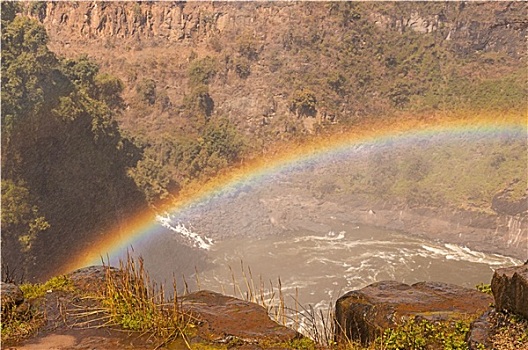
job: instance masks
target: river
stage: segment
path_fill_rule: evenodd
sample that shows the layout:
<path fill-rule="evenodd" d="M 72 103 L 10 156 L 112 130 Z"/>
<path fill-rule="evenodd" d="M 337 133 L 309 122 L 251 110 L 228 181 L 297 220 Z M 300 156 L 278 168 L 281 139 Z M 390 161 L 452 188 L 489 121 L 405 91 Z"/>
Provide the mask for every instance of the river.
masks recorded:
<path fill-rule="evenodd" d="M 494 268 L 521 263 L 515 259 L 495 254 L 487 254 L 456 245 L 430 241 L 375 227 L 353 225 L 335 222 L 331 230 L 323 234 L 317 232 L 301 231 L 261 238 L 232 238 L 221 241 L 210 250 L 209 257 L 213 266 L 209 269 L 198 274 L 199 287 L 239 295 L 238 287 L 233 282 L 233 275 L 242 292 L 246 292 L 246 279 L 258 291 L 263 286 L 265 290 L 269 290 L 271 285 L 277 286 L 280 277 L 282 285 L 282 292 L 290 296 L 286 301 L 296 299 L 303 305 L 311 304 L 319 307 L 332 301 L 345 292 L 382 280 L 395 280 L 410 284 L 422 281 L 437 281 L 455 284 L 471 288 L 480 283 L 490 283 Z"/>
<path fill-rule="evenodd" d="M 155 245 L 146 244 L 137 253 L 142 255 L 148 270 L 156 280 L 169 282 L 175 270 L 170 268 L 187 266 L 187 275 L 185 279 L 189 291 L 207 289 L 262 303 L 279 305 L 281 297 L 287 309 L 302 311 L 303 308 L 328 311 L 340 295 L 378 281 L 394 280 L 409 284 L 424 281 L 436 281 L 450 283 L 472 288 L 481 283 L 490 283 L 495 268 L 520 264 L 520 260 L 502 255 L 475 251 L 463 246 L 425 239 L 395 231 L 371 226 L 346 223 L 330 217 L 326 232 L 316 225 L 316 230 L 303 229 L 258 237 L 230 237 L 215 242 L 207 249 L 193 248 L 191 253 L 174 239 L 154 239 Z M 180 275 L 179 283 L 182 288 L 182 279 Z"/>

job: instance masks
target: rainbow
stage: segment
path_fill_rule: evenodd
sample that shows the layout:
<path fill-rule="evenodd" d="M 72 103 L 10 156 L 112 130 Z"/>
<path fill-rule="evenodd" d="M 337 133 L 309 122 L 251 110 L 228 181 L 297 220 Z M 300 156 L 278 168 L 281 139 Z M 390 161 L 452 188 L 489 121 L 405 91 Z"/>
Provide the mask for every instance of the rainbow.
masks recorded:
<path fill-rule="evenodd" d="M 469 116 L 451 115 L 420 117 L 401 117 L 359 123 L 343 133 L 313 137 L 301 143 L 294 143 L 278 148 L 272 155 L 252 160 L 203 184 L 188 188 L 176 201 L 160 209 L 159 212 L 178 213 L 192 206 L 199 205 L 219 196 L 234 190 L 244 184 L 254 184 L 280 172 L 301 168 L 305 165 L 321 159 L 327 155 L 343 153 L 361 145 L 377 145 L 392 141 L 408 140 L 442 134 L 468 133 L 468 135 L 506 132 L 527 136 L 527 116 L 517 113 L 501 115 L 475 115 Z M 132 247 L 142 239 L 158 232 L 160 226 L 155 213 L 149 210 L 138 214 L 130 219 L 126 224 L 122 224 L 105 234 L 104 238 L 88 246 L 82 254 L 65 265 L 60 273 L 66 273 L 78 268 L 101 263 L 101 257 L 114 257 Z"/>

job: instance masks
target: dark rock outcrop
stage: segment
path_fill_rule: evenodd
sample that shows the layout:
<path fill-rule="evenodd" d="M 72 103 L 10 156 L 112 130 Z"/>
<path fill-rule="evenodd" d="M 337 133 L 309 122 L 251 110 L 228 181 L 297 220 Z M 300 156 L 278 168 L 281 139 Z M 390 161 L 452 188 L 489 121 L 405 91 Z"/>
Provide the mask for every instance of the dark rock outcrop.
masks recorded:
<path fill-rule="evenodd" d="M 464 319 L 471 315 L 477 315 L 487 310 L 493 300 L 491 296 L 478 291 L 449 284 L 434 282 L 422 282 L 411 285 L 404 284 L 394 281 L 382 281 L 368 286 L 360 290 L 352 291 L 339 298 L 336 303 L 336 341 L 341 342 L 347 339 L 360 341 L 364 344 L 370 343 L 385 329 L 394 327 L 403 321 L 413 318 L 434 321 L 455 320 Z"/>
<path fill-rule="evenodd" d="M 491 286 L 495 302 L 495 306 L 498 311 L 508 311 L 522 316 L 528 319 L 528 261 L 524 264 L 525 265 L 499 269 L 495 270 L 492 280 Z"/>
<path fill-rule="evenodd" d="M 471 323 L 470 330 L 467 341 L 469 349 L 474 350 L 480 349 L 483 345 L 486 348 L 490 348 L 490 337 L 494 330 L 495 324 L 494 315 L 495 317 L 495 311 L 491 309 L 482 314 L 481 316 Z"/>
<path fill-rule="evenodd" d="M 501 191 L 494 196 L 492 200 L 492 209 L 499 214 L 503 214 L 512 216 L 528 212 L 528 196 L 524 196 L 521 198 L 516 200 L 511 198 L 511 188 L 517 181 L 513 181 L 507 189 Z"/>
<path fill-rule="evenodd" d="M 199 291 L 182 297 L 182 309 L 200 321 L 198 326 L 199 332 L 199 337 L 208 342 L 223 343 L 238 341 L 249 344 L 265 342 L 277 343 L 286 342 L 299 338 L 300 334 L 289 328 L 280 325 L 270 319 L 266 310 L 259 305 L 210 291 Z"/>
<path fill-rule="evenodd" d="M 14 312 L 19 314 L 26 313 L 29 308 L 29 304 L 25 301 L 23 293 L 20 288 L 16 285 L 11 283 L 0 282 L 1 306 L 1 315 L 3 320 L 11 316 L 11 313 Z"/>

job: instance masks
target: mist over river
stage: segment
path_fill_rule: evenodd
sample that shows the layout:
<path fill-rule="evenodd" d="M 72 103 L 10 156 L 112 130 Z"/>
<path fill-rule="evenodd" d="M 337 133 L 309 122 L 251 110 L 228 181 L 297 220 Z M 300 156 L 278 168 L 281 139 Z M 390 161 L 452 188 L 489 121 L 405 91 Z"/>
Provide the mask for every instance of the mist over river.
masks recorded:
<path fill-rule="evenodd" d="M 410 284 L 421 281 L 439 281 L 473 288 L 480 283 L 490 283 L 494 269 L 522 263 L 527 257 L 528 230 L 525 216 L 489 214 L 441 205 L 413 206 L 411 199 L 406 202 L 390 201 L 377 189 L 396 181 L 411 186 L 409 193 L 420 190 L 434 198 L 445 194 L 456 185 L 463 191 L 468 185 L 458 184 L 454 181 L 474 181 L 466 174 L 471 168 L 490 161 L 479 158 L 486 146 L 491 151 L 518 141 L 521 148 L 523 140 L 508 135 L 457 135 L 411 138 L 399 143 L 354 145 L 348 149 L 322 156 L 226 186 L 172 213 L 159 213 L 156 225 L 132 245 L 135 255 L 141 255 L 153 279 L 170 285 L 175 276 L 181 293 L 187 284 L 189 290 L 207 289 L 245 298 L 249 287 L 255 292 L 276 290 L 280 279 L 286 303 L 293 307 L 296 298 L 301 305 L 327 306 L 344 293 L 381 280 L 393 280 Z M 429 166 L 427 175 L 431 182 L 430 186 L 379 173 L 394 162 L 392 170 L 403 169 L 418 158 L 427 161 L 435 157 L 438 163 Z M 440 163 L 439 154 L 447 154 L 452 154 Z M 504 175 L 490 173 L 487 178 Z M 379 192 L 367 192 L 369 188 Z"/>

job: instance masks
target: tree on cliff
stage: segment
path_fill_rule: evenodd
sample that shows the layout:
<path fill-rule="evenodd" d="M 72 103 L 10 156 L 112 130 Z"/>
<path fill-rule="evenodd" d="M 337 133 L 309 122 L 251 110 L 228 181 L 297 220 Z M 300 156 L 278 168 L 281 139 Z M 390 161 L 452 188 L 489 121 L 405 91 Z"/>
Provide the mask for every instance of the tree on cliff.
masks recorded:
<path fill-rule="evenodd" d="M 143 203 L 142 196 L 126 173 L 127 168 L 134 166 L 141 155 L 138 149 L 122 137 L 113 116 L 122 106 L 120 94 L 123 83 L 112 77 L 99 73 L 99 67 L 85 56 L 75 60 L 60 60 L 47 47 L 48 38 L 45 29 L 35 21 L 16 15 L 16 5 L 2 1 L 2 121 L 2 238 L 3 257 L 7 263 L 28 266 L 32 259 L 43 270 L 36 272 L 26 271 L 27 277 L 44 276 L 63 264 L 65 256 L 71 256 L 93 233 L 114 224 L 117 219 L 126 215 Z"/>

